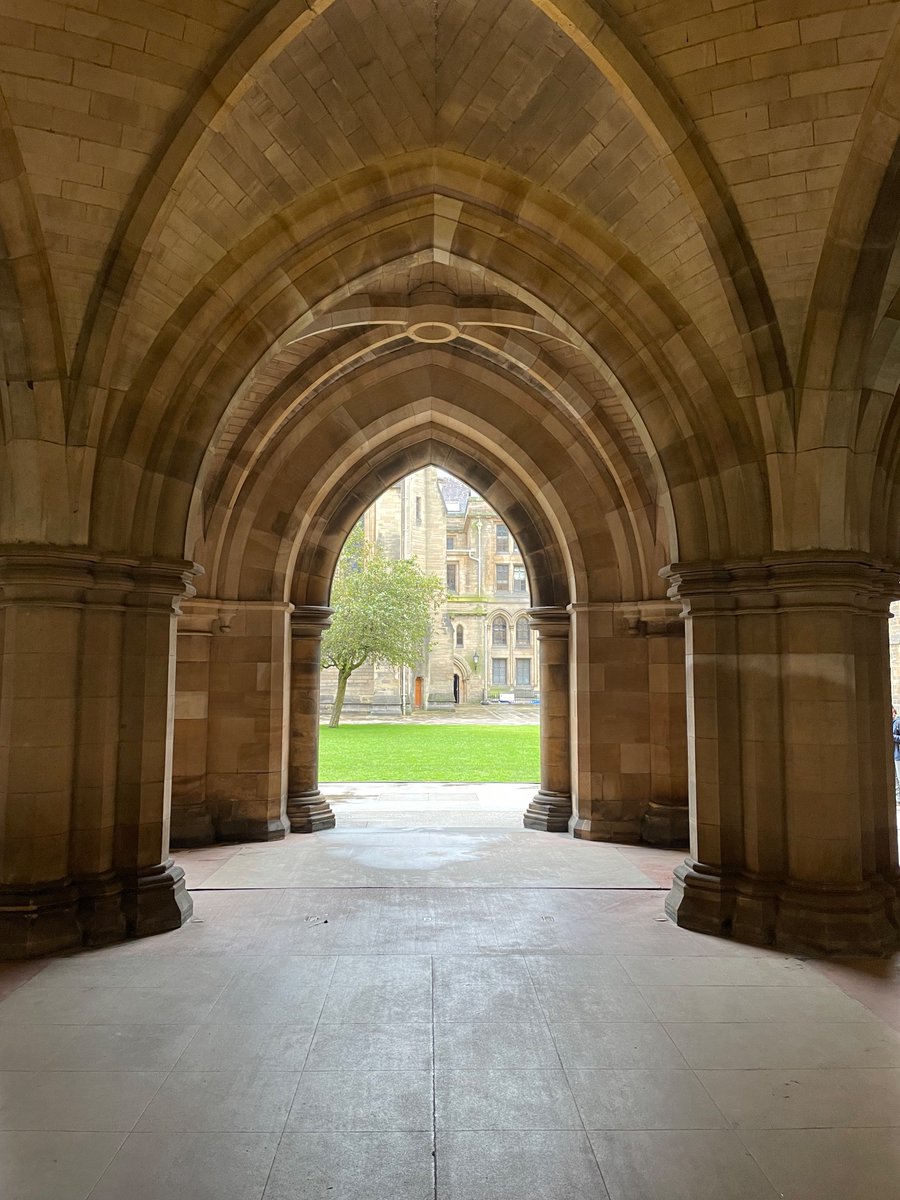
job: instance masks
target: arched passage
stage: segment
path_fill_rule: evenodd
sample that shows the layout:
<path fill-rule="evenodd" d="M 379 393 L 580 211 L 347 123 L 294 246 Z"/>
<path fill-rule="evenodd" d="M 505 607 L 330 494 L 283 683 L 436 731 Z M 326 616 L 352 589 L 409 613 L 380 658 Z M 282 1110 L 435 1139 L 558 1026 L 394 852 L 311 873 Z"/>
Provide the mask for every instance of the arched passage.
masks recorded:
<path fill-rule="evenodd" d="M 200 694 L 247 695 L 215 770 L 201 770 L 231 807 L 232 831 L 282 832 L 287 752 L 271 734 L 283 724 L 287 625 L 292 609 L 325 607 L 336 538 L 374 471 L 391 478 L 393 452 L 428 445 L 427 459 L 455 454 L 529 539 L 534 584 L 551 607 L 570 611 L 579 834 L 630 837 L 659 767 L 635 729 L 645 719 L 650 673 L 673 684 L 678 653 L 658 569 L 683 605 L 688 632 L 694 848 L 671 908 L 679 922 L 828 949 L 896 942 L 896 879 L 882 722 L 885 598 L 896 590 L 898 465 L 895 345 L 897 74 L 896 5 L 874 4 L 800 28 L 757 4 L 751 30 L 740 5 L 687 24 L 678 6 L 508 0 L 456 4 L 266 0 L 221 6 L 221 21 L 193 23 L 190 50 L 165 37 L 145 53 L 113 45 L 116 30 L 62 37 L 54 69 L 76 87 L 30 77 L 50 65 L 45 50 L 12 55 L 0 132 L 0 297 L 6 373 L 2 404 L 3 712 L 35 714 L 28 735 L 3 746 L 5 875 L 24 929 L 33 895 L 50 927 L 63 910 L 70 938 L 104 936 L 103 920 L 140 932 L 186 909 L 166 862 L 173 624 L 197 563 L 206 571 L 184 611 L 182 633 L 219 654 L 178 719 L 203 721 Z M 32 666 L 49 625 L 65 645 L 65 702 L 44 722 L 57 682 Z M 821 795 L 815 712 L 824 689 L 850 739 L 823 751 L 830 790 Z M 25 49 L 51 36 L 24 16 L 14 32 Z M 745 110 L 742 79 L 766 101 Z"/>
<path fill-rule="evenodd" d="M 256 622 L 271 620 L 267 604 L 279 613 L 273 660 L 284 659 L 288 604 L 300 615 L 292 624 L 296 676 L 311 679 L 313 650 L 297 641 L 301 624 L 307 644 L 321 631 L 338 554 L 350 529 L 365 509 L 394 481 L 430 463 L 468 482 L 503 518 L 522 552 L 541 636 L 555 639 L 543 690 L 555 694 L 543 747 L 548 776 L 541 791 L 555 800 L 535 821 L 560 829 L 568 826 L 569 772 L 574 771 L 578 835 L 590 837 L 610 836 L 589 753 L 572 742 L 570 714 L 576 707 L 582 727 L 603 725 L 602 716 L 622 698 L 616 687 L 592 685 L 587 647 L 599 620 L 613 658 L 626 633 L 625 607 L 666 605 L 654 565 L 666 556 L 646 501 L 634 503 L 648 488 L 603 424 L 575 426 L 572 411 L 528 377 L 517 377 L 460 346 L 429 346 L 410 338 L 387 353 L 360 355 L 353 369 L 324 382 L 311 405 L 287 389 L 254 437 L 252 457 L 247 442 L 236 446 L 234 470 L 209 474 L 212 496 L 198 553 L 210 566 L 200 586 L 205 597 L 256 608 Z M 634 770 L 619 770 L 609 761 L 604 772 L 608 791 L 616 774 L 623 776 L 614 804 L 620 830 L 636 838 L 650 794 L 649 664 L 643 638 L 629 640 L 626 658 L 643 648 L 644 701 L 619 720 L 629 722 L 628 744 L 646 747 Z M 289 786 L 294 828 L 315 828 L 326 814 L 303 815 L 300 804 L 317 803 L 314 756 L 318 707 L 306 682 L 294 695 L 294 784 Z M 282 812 L 274 795 L 262 832 L 275 833 Z M 576 668 L 570 685 L 567 635 L 571 623 Z M 684 792 L 669 776 L 669 799 L 683 802 Z M 233 748 L 235 738 L 211 733 Z M 675 720 L 669 732 L 679 738 Z"/>

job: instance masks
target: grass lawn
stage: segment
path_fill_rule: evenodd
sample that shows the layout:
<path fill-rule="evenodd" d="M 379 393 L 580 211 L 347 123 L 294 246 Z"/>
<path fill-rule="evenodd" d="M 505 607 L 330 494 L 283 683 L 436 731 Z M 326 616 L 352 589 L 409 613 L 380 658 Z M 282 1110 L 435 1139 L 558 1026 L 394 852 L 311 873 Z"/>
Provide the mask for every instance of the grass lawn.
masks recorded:
<path fill-rule="evenodd" d="M 539 778 L 539 726 L 490 727 L 471 725 L 431 725 L 349 724 L 333 729 L 324 724 L 321 728 L 319 777 L 322 782 L 409 781 L 462 782 L 537 782 Z"/>

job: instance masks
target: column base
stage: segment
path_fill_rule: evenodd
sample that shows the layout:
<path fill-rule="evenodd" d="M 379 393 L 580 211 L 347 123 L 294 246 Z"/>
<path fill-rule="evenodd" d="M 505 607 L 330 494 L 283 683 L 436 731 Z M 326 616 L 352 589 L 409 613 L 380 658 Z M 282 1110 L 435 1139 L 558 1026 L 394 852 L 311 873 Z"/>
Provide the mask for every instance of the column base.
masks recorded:
<path fill-rule="evenodd" d="M 798 953 L 817 953 L 842 956 L 885 956 L 900 947 L 896 886 L 872 882 L 857 888 L 838 891 L 813 889 L 797 884 L 790 884 L 781 892 L 776 935 L 778 945 L 793 949 Z"/>
<path fill-rule="evenodd" d="M 169 860 L 155 868 L 124 878 L 109 872 L 67 884 L 24 891 L 0 888 L 0 960 L 28 959 L 83 947 L 98 947 L 120 942 L 131 936 L 141 937 L 177 929 L 187 921 L 193 910 L 192 900 L 185 887 L 183 869 Z"/>
<path fill-rule="evenodd" d="M 289 797 L 287 809 L 291 833 L 311 833 L 335 827 L 335 816 L 328 802 L 320 792 L 316 791 Z"/>
<path fill-rule="evenodd" d="M 640 833 L 635 822 L 617 822 L 612 820 L 594 817 L 578 817 L 571 826 L 571 832 L 576 839 L 583 840 L 624 844 L 638 844 L 640 840 Z"/>
<path fill-rule="evenodd" d="M 0 889 L 0 960 L 29 959 L 82 945 L 82 930 L 79 922 L 77 890 L 69 884 L 28 891 L 17 891 L 10 888 Z"/>
<path fill-rule="evenodd" d="M 641 840 L 648 845 L 672 848 L 687 846 L 689 842 L 689 810 L 687 804 L 662 804 L 651 801 L 641 821 Z"/>
<path fill-rule="evenodd" d="M 184 883 L 184 870 L 171 859 L 157 866 L 144 869 L 135 875 L 124 877 L 122 903 L 129 935 L 135 937 L 147 936 L 180 928 L 192 915 L 193 903 Z"/>
<path fill-rule="evenodd" d="M 553 832 L 568 832 L 570 819 L 572 814 L 572 799 L 570 794 L 546 791 L 541 789 L 533 797 L 523 816 L 524 828 Z"/>
<path fill-rule="evenodd" d="M 706 870 L 689 858 L 675 869 L 672 888 L 667 895 L 665 903 L 666 914 L 677 925 L 698 932 L 728 937 L 732 935 L 734 912 L 734 882 Z"/>
<path fill-rule="evenodd" d="M 189 848 L 205 846 L 215 842 L 216 836 L 212 820 L 204 804 L 187 807 L 173 807 L 171 811 L 170 838 L 170 846 L 174 847 Z"/>
<path fill-rule="evenodd" d="M 125 916 L 123 910 L 123 889 L 121 880 L 111 872 L 102 875 L 78 881 L 79 901 L 78 905 L 79 921 L 82 931 L 82 945 L 96 947 L 112 944 L 123 940 L 127 933 Z"/>
<path fill-rule="evenodd" d="M 725 876 L 688 859 L 678 868 L 665 905 L 667 915 L 680 927 L 760 945 L 770 945 L 790 953 L 826 956 L 883 956 L 892 953 L 900 944 L 896 885 L 885 881 L 869 881 L 855 888 L 817 888 L 742 875 Z"/>
<path fill-rule="evenodd" d="M 286 817 L 280 817 L 263 820 L 256 820 L 249 818 L 236 817 L 217 822 L 215 840 L 222 842 L 266 842 L 283 840 L 289 828 Z"/>

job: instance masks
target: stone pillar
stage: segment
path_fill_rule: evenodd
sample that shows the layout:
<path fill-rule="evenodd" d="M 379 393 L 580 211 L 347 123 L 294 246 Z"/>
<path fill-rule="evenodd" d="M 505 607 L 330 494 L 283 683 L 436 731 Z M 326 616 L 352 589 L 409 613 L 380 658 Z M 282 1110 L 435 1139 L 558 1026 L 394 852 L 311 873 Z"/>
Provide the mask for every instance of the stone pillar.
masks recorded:
<path fill-rule="evenodd" d="M 540 732 L 540 788 L 530 803 L 524 815 L 524 827 L 552 832 L 568 832 L 572 808 L 570 754 L 569 685 L 569 612 L 564 608 L 544 607 L 529 610 L 527 614 L 540 639 L 540 671 L 541 709 Z"/>
<path fill-rule="evenodd" d="M 309 833 L 335 827 L 335 815 L 318 788 L 321 656 L 322 636 L 331 623 L 332 609 L 318 606 L 298 606 L 291 615 L 290 716 L 290 738 L 287 812 L 292 832 Z"/>
<path fill-rule="evenodd" d="M 657 601 L 640 603 L 637 630 L 647 640 L 649 701 L 650 778 L 649 804 L 641 822 L 641 840 L 648 844 L 667 847 L 687 846 L 689 841 L 688 779 L 687 772 L 687 735 L 684 625 L 678 607 L 669 602 Z"/>
<path fill-rule="evenodd" d="M 214 828 L 206 797 L 210 668 L 210 654 L 214 628 L 218 622 L 218 605 L 197 601 L 185 604 L 178 619 L 176 649 L 176 680 L 172 788 L 171 843 L 176 846 L 206 846 L 215 840 Z"/>
<path fill-rule="evenodd" d="M 180 596 L 190 590 L 191 564 L 126 560 L 75 551 L 20 547 L 0 556 L 0 895 L 0 957 L 27 957 L 81 944 L 94 945 L 178 927 L 192 911 L 181 870 L 168 859 L 168 821 L 174 619 Z"/>
<path fill-rule="evenodd" d="M 667 913 L 681 926 L 803 953 L 883 954 L 898 944 L 896 813 L 891 776 L 889 736 L 888 602 L 897 590 L 897 574 L 862 556 L 823 551 L 820 555 L 786 555 L 749 563 L 680 565 L 669 568 L 670 594 L 681 599 L 687 623 L 686 643 L 691 849 L 667 900 Z"/>
<path fill-rule="evenodd" d="M 283 839 L 289 826 L 286 818 L 288 731 L 288 616 L 291 606 L 283 602 L 219 601 L 230 617 L 220 623 L 212 639 L 209 682 L 207 802 L 218 838 L 228 841 L 266 841 Z"/>
<path fill-rule="evenodd" d="M 142 936 L 179 927 L 191 914 L 193 905 L 185 887 L 183 870 L 168 857 L 174 717 L 176 616 L 180 599 L 189 583 L 188 564 L 142 563 L 134 571 L 134 586 L 125 599 L 122 639 L 122 681 L 118 754 L 115 842 L 115 864 L 123 883 L 123 908 L 129 934 Z"/>
<path fill-rule="evenodd" d="M 114 866 L 118 800 L 118 761 L 123 683 L 124 607 L 133 582 L 128 564 L 108 562 L 92 564 L 92 588 L 85 593 L 86 601 L 82 613 L 79 654 L 78 729 L 73 790 L 70 872 L 79 892 L 79 917 L 84 945 L 96 946 L 119 940 L 127 934 L 122 899 L 122 881 Z"/>
<path fill-rule="evenodd" d="M 81 943 L 77 889 L 70 881 L 69 852 L 79 684 L 79 645 L 84 593 L 91 585 L 89 559 L 75 555 L 31 554 L 10 549 L 0 560 L 0 833 L 0 958 L 30 957 Z"/>

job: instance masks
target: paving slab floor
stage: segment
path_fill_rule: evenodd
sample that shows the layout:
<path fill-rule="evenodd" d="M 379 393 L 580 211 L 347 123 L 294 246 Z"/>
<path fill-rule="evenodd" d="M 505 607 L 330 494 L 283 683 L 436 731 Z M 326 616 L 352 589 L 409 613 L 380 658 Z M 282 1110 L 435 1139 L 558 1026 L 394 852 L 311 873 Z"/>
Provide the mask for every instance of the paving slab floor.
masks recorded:
<path fill-rule="evenodd" d="M 480 824 L 470 797 L 467 823 L 437 827 L 428 822 L 449 797 L 421 789 L 377 792 L 371 813 L 359 794 L 336 806 L 338 829 L 265 847 L 215 847 L 179 855 L 193 886 L 195 916 L 178 932 L 98 950 L 0 968 L 0 1195 L 5 1200 L 397 1200 L 894 1200 L 900 1195 L 900 976 L 897 962 L 864 960 L 824 964 L 679 930 L 662 914 L 665 885 L 679 854 L 636 847 L 588 846 L 568 838 Z M 419 813 L 408 828 L 381 820 L 393 811 Z"/>

